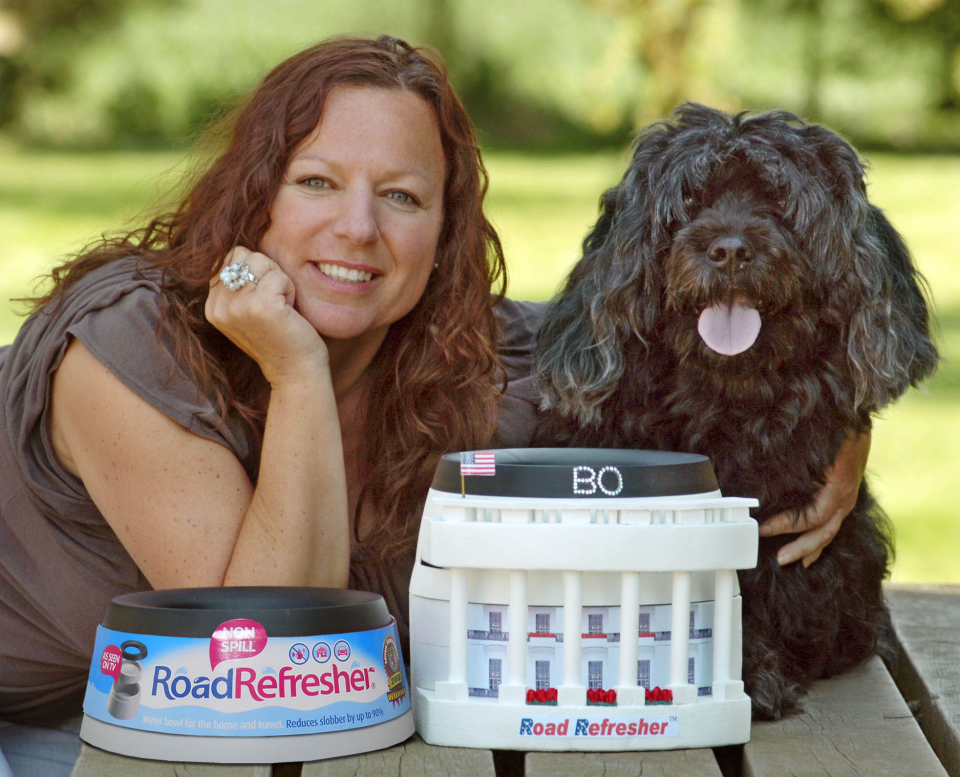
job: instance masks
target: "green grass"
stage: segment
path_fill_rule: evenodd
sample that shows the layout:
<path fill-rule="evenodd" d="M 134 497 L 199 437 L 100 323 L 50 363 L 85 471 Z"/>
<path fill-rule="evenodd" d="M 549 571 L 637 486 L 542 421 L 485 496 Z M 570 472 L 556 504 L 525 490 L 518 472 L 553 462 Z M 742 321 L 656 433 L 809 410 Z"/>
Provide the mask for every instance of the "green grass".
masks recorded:
<path fill-rule="evenodd" d="M 175 167 L 183 156 L 169 153 L 109 153 L 95 154 L 25 153 L 8 144 L 0 143 L 0 266 L 0 344 L 12 341 L 23 319 L 15 313 L 24 308 L 6 301 L 33 293 L 35 279 L 56 264 L 58 259 L 78 250 L 88 241 L 129 224 L 148 207 L 159 201 L 162 191 L 176 183 Z"/>
<path fill-rule="evenodd" d="M 893 579 L 903 582 L 960 582 L 960 522 L 955 517 L 949 489 L 960 472 L 960 339 L 960 274 L 953 272 L 960 227 L 960 157 L 902 157 L 877 155 L 870 178 L 871 195 L 904 234 L 930 284 L 936 302 L 945 361 L 938 375 L 921 391 L 913 391 L 876 422 L 869 468 L 874 489 L 896 524 L 899 551 Z M 0 145 L 0 294 L 4 300 L 30 293 L 32 278 L 89 239 L 131 223 L 178 179 L 170 173 L 182 156 L 168 153 L 121 153 L 95 154 L 25 153 L 9 145 Z M 548 299 L 578 257 L 580 242 L 595 219 L 600 192 L 618 181 L 626 159 L 620 153 L 553 157 L 493 154 L 487 158 L 491 181 L 488 214 L 502 235 L 510 269 L 510 295 L 522 299 Z M 13 340 L 20 321 L 7 304 L 0 306 L 0 344 Z"/>

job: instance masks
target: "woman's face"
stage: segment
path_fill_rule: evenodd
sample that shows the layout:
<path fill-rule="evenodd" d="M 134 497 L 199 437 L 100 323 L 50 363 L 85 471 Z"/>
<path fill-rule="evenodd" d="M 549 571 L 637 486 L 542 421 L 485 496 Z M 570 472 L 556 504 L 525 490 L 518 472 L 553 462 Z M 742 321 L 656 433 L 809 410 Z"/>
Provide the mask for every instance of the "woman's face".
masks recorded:
<path fill-rule="evenodd" d="M 445 162 L 438 126 L 431 107 L 420 97 L 406 91 L 361 87 L 334 89 L 327 97 L 319 127 L 294 153 L 271 209 L 271 222 L 259 249 L 275 261 L 292 280 L 296 291 L 295 308 L 328 340 L 383 339 L 389 326 L 411 310 L 423 294 L 434 263 L 443 217 Z"/>

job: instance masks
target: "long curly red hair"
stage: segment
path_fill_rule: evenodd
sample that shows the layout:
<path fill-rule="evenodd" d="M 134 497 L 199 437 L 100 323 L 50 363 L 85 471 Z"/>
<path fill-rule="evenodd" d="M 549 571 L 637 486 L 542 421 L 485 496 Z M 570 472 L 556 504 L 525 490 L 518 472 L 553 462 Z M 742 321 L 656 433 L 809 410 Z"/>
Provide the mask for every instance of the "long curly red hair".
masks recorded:
<path fill-rule="evenodd" d="M 209 324 L 202 313 L 210 281 L 220 269 L 224 257 L 236 244 L 257 248 L 270 223 L 270 209 L 292 154 L 320 123 L 326 98 L 333 88 L 362 86 L 411 91 L 427 101 L 436 115 L 446 162 L 444 220 L 436 255 L 437 266 L 417 307 L 391 328 L 370 369 L 370 396 L 377 398 L 377 411 L 367 415 L 360 469 L 362 481 L 354 527 L 358 532 L 360 507 L 368 503 L 380 518 L 369 535 L 357 539 L 384 558 L 415 546 L 420 511 L 440 454 L 483 446 L 492 435 L 502 374 L 496 352 L 498 331 L 492 308 L 498 298 L 490 289 L 506 285 L 505 263 L 499 238 L 482 211 L 488 180 L 473 127 L 449 80 L 444 63 L 436 52 L 384 36 L 378 39 L 332 39 L 304 51 L 279 64 L 241 107 L 211 130 L 213 136 L 227 137 L 226 150 L 201 174 L 175 210 L 152 219 L 145 227 L 95 243 L 51 273 L 55 288 L 31 302 L 34 310 L 57 302 L 76 281 L 94 269 L 119 258 L 136 256 L 163 270 L 163 287 L 169 302 L 166 317 L 176 342 L 178 359 L 219 406 L 222 418 L 236 412 L 261 436 L 265 413 L 259 400 L 265 383 L 257 365 Z"/>

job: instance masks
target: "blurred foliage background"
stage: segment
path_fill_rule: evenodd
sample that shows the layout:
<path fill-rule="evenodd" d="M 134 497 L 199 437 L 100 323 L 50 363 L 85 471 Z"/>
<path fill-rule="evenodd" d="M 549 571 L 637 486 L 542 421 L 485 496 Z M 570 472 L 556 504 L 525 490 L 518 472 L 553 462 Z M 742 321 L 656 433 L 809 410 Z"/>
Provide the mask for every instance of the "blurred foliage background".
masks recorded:
<path fill-rule="evenodd" d="M 727 109 L 781 107 L 829 124 L 863 146 L 911 150 L 956 150 L 960 145 L 960 3 L 953 0 L 510 0 L 373 0 L 351 2 L 275 0 L 266 7 L 257 0 L 0 0 L 0 119 L 11 133 L 31 144 L 75 148 L 166 146 L 188 142 L 211 115 L 238 98 L 274 64 L 317 40 L 343 32 L 378 34 L 383 31 L 440 49 L 487 146 L 547 151 L 622 145 L 633 128 L 663 117 L 682 99 L 694 99 Z"/>
<path fill-rule="evenodd" d="M 960 275 L 954 269 L 960 226 L 960 0 L 353 0 L 274 0 L 269 4 L 246 0 L 0 0 L 0 299 L 0 345 L 14 339 L 23 307 L 6 301 L 31 293 L 35 277 L 100 233 L 135 225 L 176 191 L 189 149 L 210 120 L 236 104 L 272 66 L 293 53 L 330 35 L 386 33 L 439 48 L 478 128 L 492 180 L 487 211 L 503 236 L 511 275 L 511 297 L 548 299 L 578 256 L 579 244 L 595 218 L 598 195 L 620 178 L 633 130 L 665 116 L 682 100 L 695 100 L 729 110 L 783 108 L 828 125 L 851 139 L 871 162 L 870 191 L 908 240 L 936 300 L 945 363 L 935 379 L 888 410 L 876 424 L 870 470 L 876 491 L 897 525 L 899 554 L 894 579 L 919 582 L 960 582 L 960 530 L 948 486 L 960 473 L 960 291 Z"/>

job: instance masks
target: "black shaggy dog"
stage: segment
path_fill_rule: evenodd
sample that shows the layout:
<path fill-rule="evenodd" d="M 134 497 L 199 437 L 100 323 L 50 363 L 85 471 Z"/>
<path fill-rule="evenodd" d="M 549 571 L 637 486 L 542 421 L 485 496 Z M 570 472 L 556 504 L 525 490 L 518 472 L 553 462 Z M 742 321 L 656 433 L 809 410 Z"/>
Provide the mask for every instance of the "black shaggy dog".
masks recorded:
<path fill-rule="evenodd" d="M 854 149 L 837 135 L 785 112 L 732 116 L 693 103 L 679 107 L 672 121 L 655 124 L 640 134 L 630 166 L 619 186 L 604 193 L 600 219 L 584 243 L 584 255 L 541 323 L 536 369 L 546 411 L 535 444 L 570 444 L 695 452 L 711 457 L 723 494 L 759 498 L 758 521 L 785 510 L 809 508 L 845 438 L 869 428 L 874 413 L 935 370 L 937 359 L 920 279 L 901 238 L 866 195 L 863 164 Z M 855 508 L 815 564 L 778 567 L 777 550 L 796 535 L 761 538 L 758 567 L 738 575 L 743 596 L 744 679 L 757 719 L 799 711 L 799 698 L 810 681 L 846 671 L 875 653 L 890 657 L 892 632 L 881 589 L 893 548 L 885 519 L 863 483 Z"/>

